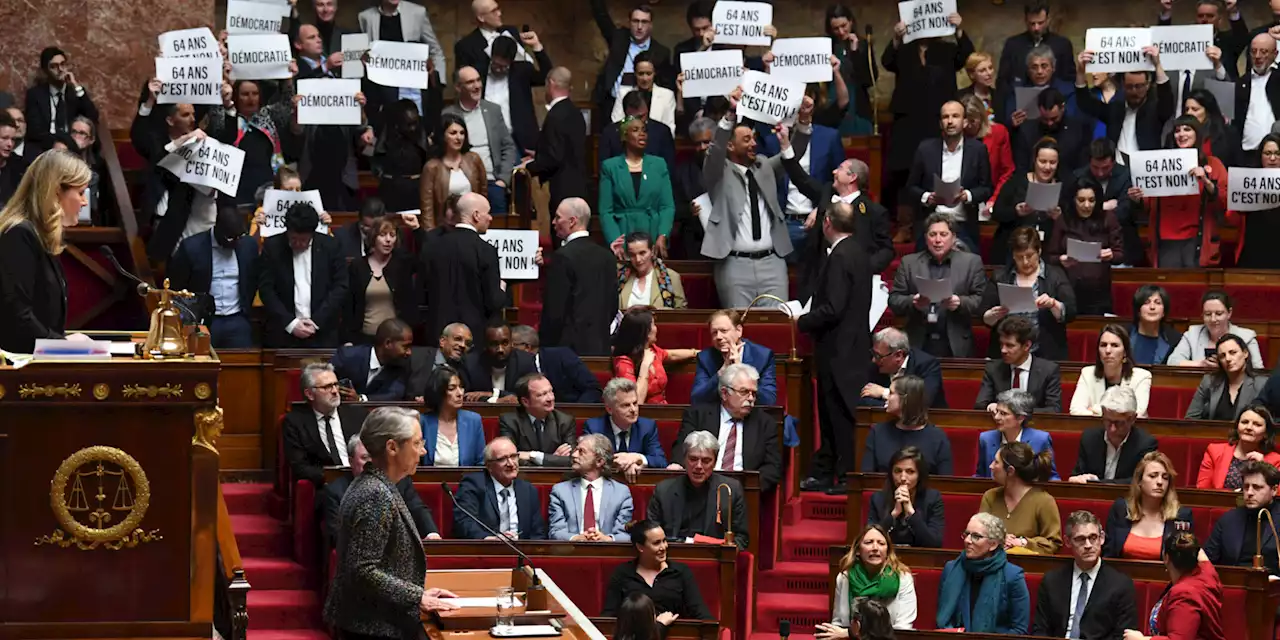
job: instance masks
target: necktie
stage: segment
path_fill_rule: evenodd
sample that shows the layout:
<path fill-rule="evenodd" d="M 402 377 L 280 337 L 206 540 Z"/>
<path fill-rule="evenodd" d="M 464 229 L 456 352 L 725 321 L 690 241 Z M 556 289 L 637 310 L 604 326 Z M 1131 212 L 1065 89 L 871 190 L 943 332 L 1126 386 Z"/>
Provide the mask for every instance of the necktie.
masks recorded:
<path fill-rule="evenodd" d="M 762 236 L 762 224 L 760 216 L 758 195 L 759 189 L 758 184 L 749 166 L 746 173 L 749 195 L 749 202 L 752 230 L 752 236 L 753 240 L 761 240 Z"/>
<path fill-rule="evenodd" d="M 1184 75 L 1181 91 L 1181 103 L 1179 112 L 1185 114 L 1185 103 L 1192 89 L 1192 71 L 1183 71 Z"/>
<path fill-rule="evenodd" d="M 331 427 L 331 416 L 324 416 L 323 419 L 326 438 L 332 464 L 337 465 L 341 465 L 341 457 L 336 440 Z"/>
<path fill-rule="evenodd" d="M 1021 371 L 1018 367 L 1013 369 L 1012 384 L 1012 389 L 1021 389 Z"/>
<path fill-rule="evenodd" d="M 1081 573 L 1080 578 L 1080 587 L 1071 623 L 1071 628 L 1069 634 L 1070 638 L 1077 639 L 1081 637 L 1080 623 L 1085 609 L 1089 594 L 1089 575 L 1086 573 Z"/>
<path fill-rule="evenodd" d="M 53 116 L 56 133 L 65 133 L 67 130 L 67 126 L 65 112 L 65 103 L 62 91 L 57 91 L 52 94 L 54 102 L 54 111 Z"/>
<path fill-rule="evenodd" d="M 511 511 L 510 488 L 503 488 L 500 493 L 501 498 L 502 516 L 502 521 L 499 528 L 501 532 L 505 533 L 507 531 L 512 530 L 511 523 L 513 519 L 511 516 Z"/>
<path fill-rule="evenodd" d="M 588 484 L 586 488 L 586 495 L 584 503 L 583 526 L 582 528 L 583 532 L 596 528 L 595 505 L 592 485 Z"/>
<path fill-rule="evenodd" d="M 721 463 L 721 471 L 731 471 L 735 470 L 734 465 L 738 433 L 739 422 L 736 419 L 731 422 L 731 428 L 726 438 Z"/>
<path fill-rule="evenodd" d="M 537 442 L 537 447 L 540 449 L 544 449 L 544 424 L 542 420 L 537 419 L 533 419 L 533 425 Z"/>
<path fill-rule="evenodd" d="M 628 432 L 623 431 L 618 433 L 618 452 L 624 452 L 628 451 Z"/>

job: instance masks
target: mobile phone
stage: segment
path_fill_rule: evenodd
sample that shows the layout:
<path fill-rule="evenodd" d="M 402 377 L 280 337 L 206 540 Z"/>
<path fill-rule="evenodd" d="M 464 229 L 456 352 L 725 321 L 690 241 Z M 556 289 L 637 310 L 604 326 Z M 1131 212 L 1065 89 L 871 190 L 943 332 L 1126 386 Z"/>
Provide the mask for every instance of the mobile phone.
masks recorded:
<path fill-rule="evenodd" d="M 344 378 L 338 381 L 339 386 L 345 388 L 354 389 L 352 381 L 348 378 Z"/>
<path fill-rule="evenodd" d="M 522 24 L 520 29 L 521 33 L 527 33 L 531 31 L 532 31 L 530 25 L 526 24 Z"/>

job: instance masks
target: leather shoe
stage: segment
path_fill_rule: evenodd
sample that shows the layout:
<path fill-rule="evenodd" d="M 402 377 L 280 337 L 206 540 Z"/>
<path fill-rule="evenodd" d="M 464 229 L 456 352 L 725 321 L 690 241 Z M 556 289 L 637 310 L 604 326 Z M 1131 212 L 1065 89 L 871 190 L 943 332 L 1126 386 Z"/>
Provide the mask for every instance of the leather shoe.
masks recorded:
<path fill-rule="evenodd" d="M 801 491 L 812 492 L 819 492 L 826 491 L 831 485 L 830 480 L 826 480 L 811 476 L 803 480 L 800 485 Z"/>
<path fill-rule="evenodd" d="M 828 495 L 835 496 L 846 495 L 848 491 L 848 486 L 846 482 L 838 482 L 825 489 L 825 493 Z"/>

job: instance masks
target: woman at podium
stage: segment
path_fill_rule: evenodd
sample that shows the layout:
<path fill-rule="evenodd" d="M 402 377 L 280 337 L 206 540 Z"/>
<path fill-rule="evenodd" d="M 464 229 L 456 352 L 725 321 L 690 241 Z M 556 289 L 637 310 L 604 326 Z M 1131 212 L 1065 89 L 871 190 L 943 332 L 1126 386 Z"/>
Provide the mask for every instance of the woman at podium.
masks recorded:
<path fill-rule="evenodd" d="M 18 353 L 32 353 L 36 339 L 88 339 L 79 333 L 64 337 L 67 309 L 67 288 L 59 260 L 63 247 L 63 228 L 77 225 L 80 210 L 87 204 L 85 191 L 92 177 L 90 169 L 84 161 L 69 152 L 56 150 L 43 153 L 33 161 L 10 200 L 0 212 L 0 349 Z"/>

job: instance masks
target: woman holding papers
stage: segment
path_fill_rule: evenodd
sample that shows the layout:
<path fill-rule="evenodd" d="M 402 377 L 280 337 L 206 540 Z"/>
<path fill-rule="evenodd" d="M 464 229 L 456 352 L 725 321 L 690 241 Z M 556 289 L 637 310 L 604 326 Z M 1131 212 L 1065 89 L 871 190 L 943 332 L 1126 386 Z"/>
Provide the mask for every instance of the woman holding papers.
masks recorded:
<path fill-rule="evenodd" d="M 1102 315 L 1113 312 L 1111 289 L 1111 265 L 1124 263 L 1122 230 L 1114 213 L 1103 209 L 1103 188 L 1091 179 L 1074 184 L 1074 193 L 1064 194 L 1064 201 L 1068 202 L 1062 217 L 1056 222 L 1047 246 L 1047 261 L 1064 268 L 1077 295 L 1077 313 L 1081 315 Z"/>
<path fill-rule="evenodd" d="M 983 322 L 993 329 L 992 334 L 997 335 L 999 323 L 1012 314 L 1027 318 L 1038 330 L 1032 349 L 1034 356 L 1057 362 L 1067 359 L 1067 325 L 1076 315 L 1075 293 L 1065 272 L 1059 266 L 1046 263 L 1042 258 L 1040 237 L 1034 227 L 1020 227 L 1013 232 L 1009 242 L 1014 264 L 998 269 L 983 296 Z M 1030 289 L 1034 300 L 1034 309 L 1010 309 L 1000 290 L 1002 284 Z M 991 340 L 988 357 L 1000 357 L 1000 340 Z"/>
<path fill-rule="evenodd" d="M 431 154 L 432 158 L 425 163 L 420 180 L 420 210 L 424 227 L 428 229 L 435 228 L 437 221 L 445 219 L 445 203 L 448 196 L 469 193 L 485 195 L 487 191 L 487 176 L 481 156 L 472 152 L 466 122 L 459 116 L 451 113 L 442 115 L 440 128 L 436 134 Z"/>
<path fill-rule="evenodd" d="M 1010 236 L 1018 228 L 1031 228 L 1042 242 L 1050 237 L 1055 221 L 1061 216 L 1062 210 L 1058 203 L 1061 185 L 1058 175 L 1059 151 L 1056 140 L 1046 137 L 1037 142 L 1032 151 L 1033 165 L 1031 172 L 1021 173 L 1015 172 L 1004 185 L 992 209 L 992 220 L 998 222 L 988 262 L 995 265 L 1008 264 Z"/>
<path fill-rule="evenodd" d="M 1145 197 L 1141 188 L 1135 186 L 1129 189 L 1129 198 L 1145 211 L 1149 219 L 1149 228 L 1153 230 L 1150 254 L 1151 266 L 1158 268 L 1191 268 L 1217 266 L 1220 261 L 1218 221 L 1225 211 L 1227 200 L 1227 170 L 1219 159 L 1204 152 L 1200 123 L 1194 116 L 1184 115 L 1175 119 L 1171 135 L 1166 142 L 1166 149 L 1195 149 L 1199 152 L 1197 165 L 1190 170 L 1199 183 L 1199 192 L 1194 195 Z"/>
<path fill-rule="evenodd" d="M 1247 269 L 1280 269 L 1280 253 L 1270 241 L 1280 235 L 1280 208 L 1273 208 L 1265 211 L 1245 212 L 1229 210 L 1226 214 L 1226 222 L 1239 228 L 1236 261 L 1236 267 Z M 1271 133 L 1265 136 L 1259 146 L 1261 169 L 1280 169 L 1280 134 Z"/>

